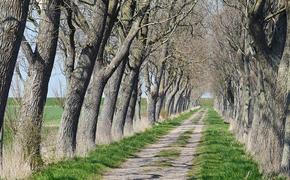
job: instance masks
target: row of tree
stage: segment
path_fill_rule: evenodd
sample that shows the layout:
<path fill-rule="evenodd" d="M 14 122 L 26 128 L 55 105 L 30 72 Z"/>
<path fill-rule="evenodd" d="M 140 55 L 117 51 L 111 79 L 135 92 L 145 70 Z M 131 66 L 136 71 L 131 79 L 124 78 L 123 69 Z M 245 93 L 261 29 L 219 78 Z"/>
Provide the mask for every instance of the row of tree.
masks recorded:
<path fill-rule="evenodd" d="M 197 1 L 187 0 L 173 1 L 161 0 L 123 0 L 96 0 L 92 1 L 54 0 L 5 0 L 0 2 L 0 92 L 0 128 L 3 134 L 4 115 L 13 74 L 17 61 L 18 54 L 24 56 L 26 66 L 25 70 L 16 69 L 17 74 L 23 79 L 24 89 L 21 97 L 20 114 L 16 121 L 17 126 L 13 144 L 13 149 L 32 170 L 41 166 L 43 162 L 41 156 L 41 131 L 43 124 L 43 114 L 48 92 L 48 87 L 55 59 L 63 57 L 63 66 L 66 82 L 65 100 L 63 104 L 64 111 L 62 115 L 56 147 L 56 153 L 59 158 L 72 157 L 77 153 L 84 155 L 98 144 L 108 143 L 118 140 L 133 133 L 135 124 L 141 123 L 142 118 L 140 114 L 142 91 L 146 92 L 148 117 L 145 122 L 150 126 L 159 120 L 162 108 L 167 116 L 187 110 L 193 103 L 193 89 L 197 86 L 196 73 L 200 72 L 202 62 L 202 47 L 199 47 L 199 54 L 193 54 L 191 49 L 200 41 L 203 34 L 198 30 L 203 18 L 197 10 Z M 27 71 L 25 78 L 21 75 L 23 71 Z M 194 55 L 196 60 L 191 60 Z"/>
<path fill-rule="evenodd" d="M 230 1 L 223 0 L 217 2 L 212 10 L 213 13 L 211 25 L 212 33 L 211 55 L 210 68 L 213 75 L 211 83 L 216 96 L 215 106 L 220 112 L 229 122 L 234 133 L 239 140 L 245 144 L 247 148 L 254 156 L 258 161 L 264 170 L 269 173 L 276 173 L 285 172 L 289 174 L 290 156 L 290 138 L 289 133 L 290 128 L 289 113 L 288 109 L 290 100 L 289 92 L 290 88 L 289 83 L 289 76 L 290 48 L 289 44 L 290 38 L 290 22 L 289 15 L 290 11 L 288 1 L 282 0 L 268 0 L 242 1 L 238 0 Z"/>

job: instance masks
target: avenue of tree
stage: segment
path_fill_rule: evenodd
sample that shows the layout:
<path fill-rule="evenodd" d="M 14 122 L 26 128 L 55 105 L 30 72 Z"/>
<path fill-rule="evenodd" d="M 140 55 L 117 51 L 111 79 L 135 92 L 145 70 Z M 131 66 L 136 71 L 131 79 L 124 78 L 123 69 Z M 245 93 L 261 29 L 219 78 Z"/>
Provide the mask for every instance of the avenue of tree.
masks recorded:
<path fill-rule="evenodd" d="M 1 140 L 0 155 L 1 169 L 9 168 L 4 164 L 10 156 L 17 156 L 16 167 L 28 167 L 32 171 L 40 168 L 44 164 L 41 151 L 42 147 L 42 139 L 43 117 L 51 74 L 57 58 L 62 58 L 63 71 L 66 79 L 65 99 L 62 103 L 63 111 L 59 127 L 58 137 L 56 140 L 55 155 L 58 159 L 69 158 L 79 155 L 85 156 L 89 152 L 95 148 L 96 144 L 107 144 L 133 134 L 139 125 L 144 129 L 169 116 L 189 109 L 194 103 L 195 98 L 200 97 L 201 93 L 194 93 L 194 89 L 198 87 L 198 81 L 193 71 L 200 72 L 202 53 L 192 61 L 193 54 L 190 47 L 197 46 L 196 42 L 201 41 L 202 34 L 200 30 L 202 17 L 198 11 L 197 1 L 187 0 L 140 0 L 94 0 L 89 1 L 73 0 L 5 0 L 0 2 L 0 77 L 0 118 Z M 5 134 L 5 111 L 8 107 L 7 102 L 13 74 L 24 85 L 19 96 L 14 98 L 18 103 L 19 111 L 15 124 L 12 145 L 12 154 L 8 157 L 3 146 L 3 134 Z M 141 98 L 147 95 L 147 111 L 148 117 L 141 117 Z M 25 64 L 24 68 L 18 64 Z"/>
<path fill-rule="evenodd" d="M 172 115 L 181 113 L 191 108 L 205 92 L 212 92 L 215 100 L 214 107 L 230 124 L 231 130 L 239 141 L 245 146 L 266 173 L 290 174 L 290 115 L 289 111 L 290 95 L 290 0 L 223 0 L 209 1 L 187 0 L 1 0 L 0 5 L 0 130 L 0 166 L 2 170 L 8 168 L 5 164 L 10 157 L 19 157 L 15 163 L 20 167 L 29 167 L 30 171 L 37 170 L 45 164 L 42 151 L 42 131 L 44 127 L 44 110 L 53 69 L 57 66 L 55 61 L 60 61 L 66 81 L 64 98 L 59 98 L 63 111 L 55 141 L 54 156 L 59 160 L 80 156 L 85 156 L 99 144 L 107 144 L 132 135 L 139 130 L 143 130 Z M 15 128 L 9 151 L 12 155 L 7 155 L 7 143 L 3 143 L 8 105 L 8 97 L 13 77 L 23 84 L 20 95 L 13 98 L 17 102 L 18 114 L 14 120 Z M 143 98 L 146 97 L 146 117 L 141 112 Z"/>
<path fill-rule="evenodd" d="M 211 60 L 209 64 L 209 68 L 212 74 L 211 79 L 216 98 L 215 101 L 215 107 L 228 121 L 231 125 L 231 129 L 234 133 L 239 141 L 242 142 L 259 163 L 265 172 L 272 173 L 276 173 L 285 172 L 289 175 L 290 151 L 290 136 L 289 105 L 290 99 L 289 92 L 290 88 L 289 84 L 290 80 L 289 72 L 290 52 L 289 46 L 290 36 L 290 16 L 289 1 L 279 0 L 250 0 L 246 1 L 238 0 L 231 1 L 223 0 L 220 5 L 220 7 L 216 7 L 211 25 L 215 30 L 212 34 L 211 45 Z"/>

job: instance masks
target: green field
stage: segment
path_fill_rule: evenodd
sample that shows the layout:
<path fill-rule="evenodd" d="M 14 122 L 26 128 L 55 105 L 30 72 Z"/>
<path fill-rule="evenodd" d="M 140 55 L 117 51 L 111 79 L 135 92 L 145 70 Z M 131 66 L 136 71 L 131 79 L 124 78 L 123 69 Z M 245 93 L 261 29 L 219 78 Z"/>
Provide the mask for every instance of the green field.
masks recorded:
<path fill-rule="evenodd" d="M 63 109 L 60 104 L 56 98 L 48 98 L 44 109 L 43 120 L 43 134 L 45 135 L 49 134 L 50 131 L 56 131 L 60 123 L 61 118 L 63 111 Z M 15 99 L 9 98 L 5 114 L 5 122 L 4 129 L 5 133 L 4 140 L 7 144 L 11 141 L 12 135 L 11 137 L 11 132 L 13 128 L 15 119 L 18 119 L 17 114 L 19 115 L 19 111 L 20 107 L 16 100 Z M 145 98 L 142 98 L 141 103 L 141 114 L 142 116 L 146 116 L 147 112 L 147 102 Z"/>
<path fill-rule="evenodd" d="M 53 125 L 57 126 L 60 122 L 61 117 L 63 112 L 63 109 L 59 104 L 55 98 L 48 98 L 45 106 L 44 113 L 44 126 L 49 125 L 49 126 Z M 16 104 L 12 98 L 11 97 L 8 101 L 6 113 L 6 116 L 11 116 L 11 114 L 15 114 L 16 113 L 14 112 L 19 110 L 17 103 Z M 147 103 L 145 98 L 142 98 L 141 105 L 141 111 L 142 115 L 146 115 Z"/>

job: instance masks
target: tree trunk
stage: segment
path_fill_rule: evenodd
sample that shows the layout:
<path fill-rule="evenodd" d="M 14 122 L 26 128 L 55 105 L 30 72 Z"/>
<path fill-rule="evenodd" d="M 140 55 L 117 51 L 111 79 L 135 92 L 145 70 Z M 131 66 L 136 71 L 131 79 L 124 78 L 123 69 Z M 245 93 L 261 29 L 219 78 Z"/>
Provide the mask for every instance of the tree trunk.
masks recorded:
<path fill-rule="evenodd" d="M 191 102 L 191 89 L 188 89 L 188 90 L 185 96 L 184 97 L 184 101 L 183 106 L 181 111 L 183 112 L 184 111 L 188 110 Z"/>
<path fill-rule="evenodd" d="M 280 74 L 280 78 L 278 82 L 282 84 L 286 83 L 287 81 L 286 87 L 282 86 L 280 92 L 282 93 L 287 90 L 286 102 L 285 109 L 285 117 L 286 115 L 285 125 L 284 146 L 282 160 L 281 164 L 282 170 L 288 174 L 289 177 L 290 175 L 290 10 L 289 3 L 288 1 L 286 13 L 287 11 L 287 35 L 285 47 L 283 55 L 279 74 Z"/>
<path fill-rule="evenodd" d="M 181 97 L 186 89 L 187 87 L 187 82 L 186 84 L 183 88 L 178 91 L 174 97 L 175 98 L 173 106 L 173 113 L 178 113 L 178 108 L 181 98 Z"/>
<path fill-rule="evenodd" d="M 106 27 L 104 33 L 104 37 L 103 37 L 101 46 L 99 50 L 92 77 L 91 78 L 85 97 L 81 112 L 79 129 L 80 127 L 80 134 L 78 134 L 80 141 L 77 148 L 80 154 L 84 155 L 95 147 L 96 142 L 97 124 L 100 112 L 101 104 L 102 97 L 104 89 L 111 75 L 115 70 L 113 68 L 109 75 L 106 75 L 104 71 L 107 68 L 103 61 L 104 57 L 104 51 L 111 33 L 116 21 L 119 10 L 117 7 L 118 5 L 118 0 L 109 1 L 108 18 L 107 16 Z"/>
<path fill-rule="evenodd" d="M 181 81 L 182 75 L 180 76 L 179 77 L 172 90 L 168 95 L 167 97 L 166 95 L 165 110 L 167 114 L 168 117 L 170 115 L 171 105 L 174 97 L 177 92 Z"/>
<path fill-rule="evenodd" d="M 175 98 L 174 98 L 176 94 L 173 96 L 173 97 L 171 102 L 169 106 L 170 108 L 169 107 L 169 111 L 168 115 L 171 116 L 173 113 L 174 115 L 174 110 Z"/>
<path fill-rule="evenodd" d="M 122 79 L 126 65 L 126 64 L 128 60 L 123 60 L 123 61 L 120 65 L 117 70 L 110 79 L 107 85 L 105 93 L 105 98 L 100 117 L 99 118 L 97 126 L 96 139 L 96 143 L 99 144 L 109 144 L 112 140 L 111 136 L 111 132 L 112 122 L 116 108 L 117 99 L 119 94 L 120 84 L 121 86 Z M 128 57 L 125 58 L 128 59 Z"/>
<path fill-rule="evenodd" d="M 38 168 L 42 163 L 40 152 L 41 132 L 43 112 L 47 96 L 49 80 L 51 75 L 57 48 L 58 38 L 58 32 L 60 20 L 60 2 L 57 0 L 52 0 L 46 4 L 45 3 L 46 9 L 41 12 L 41 18 L 39 30 L 38 41 L 35 52 L 29 51 L 31 48 L 26 42 L 24 42 L 27 46 L 23 48 L 30 65 L 27 79 L 25 85 L 25 92 L 22 101 L 23 103 L 21 107 L 21 114 L 15 139 L 16 143 L 15 147 L 18 154 L 23 156 L 24 160 L 29 164 L 32 170 Z M 29 48 L 29 50 L 25 48 Z"/>
<path fill-rule="evenodd" d="M 136 83 L 131 96 L 130 103 L 128 109 L 127 115 L 124 128 L 124 136 L 129 136 L 133 135 L 134 131 L 133 126 L 133 122 L 135 114 L 135 110 L 137 101 L 138 91 L 138 83 Z"/>
<path fill-rule="evenodd" d="M 3 168 L 3 152 L 4 138 L 4 127 L 0 129 L 0 170 L 4 169 Z"/>
<path fill-rule="evenodd" d="M 155 117 L 156 119 L 156 113 L 155 115 L 156 111 L 157 96 L 156 94 L 152 94 L 150 93 L 147 98 L 147 107 L 148 119 L 149 125 L 153 125 L 154 124 L 156 120 Z"/>
<path fill-rule="evenodd" d="M 290 176 L 290 172 L 289 174 L 290 168 L 290 113 L 288 108 L 287 115 L 285 126 L 285 130 L 284 145 L 282 160 L 281 165 L 283 172 L 284 172 Z M 288 100 L 289 102 L 289 99 Z"/>
<path fill-rule="evenodd" d="M 20 47 L 21 42 L 23 33 L 25 28 L 29 5 L 30 0 L 7 0 L 0 3 L 0 11 L 1 9 L 0 18 L 1 23 L 0 26 L 0 78 L 1 76 L 0 85 L 0 132 L 3 127 L 4 118 L 4 114 L 6 106 L 9 90 L 11 83 L 15 65 Z M 0 161 L 2 158 L 0 156 Z"/>
<path fill-rule="evenodd" d="M 134 117 L 135 121 L 135 125 L 136 124 L 140 123 L 142 117 L 141 116 L 141 112 L 142 96 L 142 89 L 141 89 L 142 87 L 140 81 L 139 83 L 137 93 L 137 99 L 135 111 L 135 119 Z"/>
<path fill-rule="evenodd" d="M 123 136 L 123 134 L 124 126 L 130 102 L 132 93 L 135 86 L 138 80 L 139 72 L 140 71 L 131 71 L 127 78 L 125 78 L 122 84 L 122 86 L 120 90 L 120 96 L 119 101 L 121 102 L 118 107 L 117 105 L 117 110 L 116 114 L 113 119 L 112 127 L 111 132 L 113 141 L 117 141 L 121 139 Z"/>
<path fill-rule="evenodd" d="M 158 99 L 156 107 L 156 120 L 160 119 L 160 116 L 161 110 L 165 108 L 164 101 L 165 101 L 165 97 L 169 89 L 172 85 L 173 81 L 169 81 L 168 78 L 167 74 L 165 73 L 164 73 L 161 83 L 159 90 L 158 97 Z"/>
<path fill-rule="evenodd" d="M 91 78 L 91 82 L 87 90 L 81 112 L 79 125 L 78 130 L 77 139 L 78 137 L 77 147 L 77 151 L 80 155 L 84 155 L 95 147 L 95 141 L 96 133 L 97 121 L 100 109 L 102 98 L 103 92 L 107 81 L 102 74 L 96 74 L 95 71 L 99 71 L 99 68 L 95 65 L 94 74 Z"/>
<path fill-rule="evenodd" d="M 93 17 L 92 30 L 88 35 L 87 39 L 86 47 L 82 49 L 82 51 L 79 57 L 78 63 L 73 73 L 68 87 L 64 110 L 61 121 L 57 146 L 56 150 L 59 157 L 72 157 L 74 154 L 76 146 L 76 136 L 79 118 L 81 109 L 86 91 L 92 74 L 94 65 L 97 57 L 97 53 L 99 49 L 101 43 L 106 21 L 108 6 L 108 2 L 104 1 L 98 1 Z"/>
<path fill-rule="evenodd" d="M 156 109 L 155 118 L 157 120 L 161 119 L 160 118 L 161 111 L 163 107 L 165 98 L 165 94 L 164 93 L 160 93 L 162 94 L 159 94 L 158 100 L 156 105 Z"/>
<path fill-rule="evenodd" d="M 249 147 L 256 156 L 257 160 L 261 162 L 261 165 L 266 172 L 277 172 L 281 171 L 281 164 L 284 145 L 284 138 L 282 138 L 285 133 L 285 124 L 287 108 L 286 104 L 287 98 L 287 82 L 289 63 L 289 56 L 287 52 L 282 58 L 285 45 L 288 21 L 286 13 L 282 13 L 276 23 L 277 28 L 273 35 L 271 48 L 267 43 L 264 31 L 264 24 L 261 22 L 264 11 L 260 10 L 266 5 L 266 2 L 255 4 L 256 7 L 250 11 L 249 20 L 249 31 L 254 40 L 254 45 L 257 51 L 255 55 L 257 62 L 258 76 L 255 88 L 256 92 L 255 103 L 254 107 L 257 107 L 254 113 L 253 124 L 250 136 L 250 145 Z M 288 47 L 288 40 L 286 43 Z"/>
<path fill-rule="evenodd" d="M 104 14 L 100 13 L 96 13 L 96 19 L 98 23 L 93 23 L 97 28 L 97 33 L 92 34 L 94 38 L 89 38 L 94 46 L 88 46 L 82 50 L 78 64 L 73 74 L 73 77 L 69 86 L 64 112 L 62 118 L 58 140 L 57 153 L 60 157 L 63 156 L 73 157 L 76 146 L 76 135 L 79 117 L 85 94 L 90 80 L 97 55 L 101 42 L 101 37 L 102 37 L 105 25 L 108 5 L 102 1 L 101 2 L 100 12 L 104 12 Z M 139 30 L 139 27 L 142 21 L 143 16 L 138 16 L 132 26 L 127 36 L 122 44 L 119 48 L 115 56 L 110 63 L 110 65 L 106 68 L 104 73 L 107 75 L 112 74 L 122 61 L 125 55 L 128 54 L 129 50 L 134 39 Z M 146 12 L 148 8 L 149 2 L 146 2 L 144 8 L 141 9 L 141 15 Z"/>

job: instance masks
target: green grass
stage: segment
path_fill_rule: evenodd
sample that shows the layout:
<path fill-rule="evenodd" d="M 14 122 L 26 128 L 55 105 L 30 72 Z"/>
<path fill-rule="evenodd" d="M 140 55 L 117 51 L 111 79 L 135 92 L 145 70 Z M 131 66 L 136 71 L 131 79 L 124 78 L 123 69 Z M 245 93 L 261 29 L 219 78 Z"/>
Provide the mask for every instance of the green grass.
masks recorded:
<path fill-rule="evenodd" d="M 54 105 L 56 106 L 45 106 L 44 113 L 44 126 L 58 126 L 60 123 L 61 118 L 63 111 L 63 110 L 60 106 Z"/>
<path fill-rule="evenodd" d="M 47 98 L 46 105 L 45 105 L 43 117 L 44 117 L 44 126 L 58 126 L 60 122 L 63 111 L 63 109 L 58 102 L 56 98 Z M 13 98 L 9 98 L 7 104 L 6 117 L 8 113 L 9 115 L 9 116 L 13 117 L 13 115 L 14 115 L 16 114 L 14 113 L 19 111 L 19 104 L 16 103 Z M 142 115 L 146 115 L 147 111 L 147 102 L 145 98 L 142 98 L 141 101 L 141 111 Z M 101 104 L 102 106 L 103 101 L 103 99 Z"/>
<path fill-rule="evenodd" d="M 167 158 L 166 160 L 160 160 L 153 162 L 155 163 L 149 166 L 153 166 L 160 167 L 161 169 L 165 168 L 172 167 L 172 162 L 169 162 Z"/>
<path fill-rule="evenodd" d="M 162 168 L 171 167 L 172 165 L 172 161 L 176 160 L 179 156 L 180 157 L 181 152 L 180 148 L 176 147 L 177 148 L 172 148 L 164 150 L 162 150 L 154 157 L 159 158 L 151 165 L 149 166 L 156 166 Z"/>
<path fill-rule="evenodd" d="M 186 131 L 180 135 L 176 141 L 176 142 L 173 143 L 173 146 L 181 147 L 185 147 L 188 143 L 189 139 L 190 139 L 192 134 L 194 130 L 189 130 L 191 131 Z"/>
<path fill-rule="evenodd" d="M 170 149 L 162 150 L 156 155 L 156 157 L 171 158 L 175 158 L 179 157 L 181 152 L 180 151 L 179 149 L 172 149 L 174 148 Z"/>
<path fill-rule="evenodd" d="M 144 148 L 146 145 L 151 144 L 155 142 L 162 136 L 166 134 L 175 127 L 179 126 L 182 122 L 190 117 L 197 110 L 186 113 L 183 114 L 177 118 L 163 122 L 142 133 L 139 133 L 131 137 L 122 140 L 122 141 L 108 145 L 98 146 L 95 151 L 91 152 L 87 158 L 76 158 L 72 160 L 63 161 L 58 163 L 49 165 L 42 170 L 32 175 L 31 179 L 100 179 L 103 173 L 110 168 L 115 168 L 121 165 L 126 159 L 131 157 L 137 152 Z"/>
<path fill-rule="evenodd" d="M 229 125 L 225 124 L 220 116 L 211 108 L 209 108 L 208 116 L 209 117 L 205 118 L 206 129 L 203 133 L 202 141 L 197 150 L 198 154 L 195 160 L 192 172 L 190 173 L 191 179 L 215 179 L 231 180 L 246 179 L 257 180 L 262 179 L 262 175 L 259 171 L 257 164 L 246 154 L 243 146 L 235 140 L 234 136 L 228 131 Z"/>

